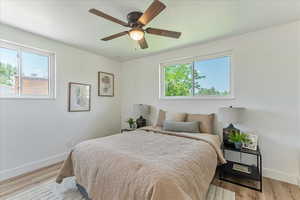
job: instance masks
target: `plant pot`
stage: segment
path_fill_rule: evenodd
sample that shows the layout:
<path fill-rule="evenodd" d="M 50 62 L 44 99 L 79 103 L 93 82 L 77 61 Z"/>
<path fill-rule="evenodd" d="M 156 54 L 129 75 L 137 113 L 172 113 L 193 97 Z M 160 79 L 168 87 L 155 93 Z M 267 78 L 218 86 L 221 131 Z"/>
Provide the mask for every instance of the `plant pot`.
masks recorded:
<path fill-rule="evenodd" d="M 132 129 L 134 125 L 135 124 L 129 124 L 130 129 Z"/>
<path fill-rule="evenodd" d="M 240 142 L 235 142 L 234 145 L 236 149 L 240 150 L 242 147 L 242 143 Z"/>

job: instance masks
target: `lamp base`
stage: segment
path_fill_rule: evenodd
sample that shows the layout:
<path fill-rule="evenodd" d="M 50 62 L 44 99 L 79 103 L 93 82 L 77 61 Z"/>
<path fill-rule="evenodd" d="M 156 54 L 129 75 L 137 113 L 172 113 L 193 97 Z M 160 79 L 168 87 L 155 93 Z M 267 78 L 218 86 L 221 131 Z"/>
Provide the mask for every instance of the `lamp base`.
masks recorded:
<path fill-rule="evenodd" d="M 234 149 L 235 145 L 234 147 L 234 143 L 230 142 L 229 139 L 229 134 L 233 131 L 235 131 L 239 133 L 240 131 L 239 129 L 235 128 L 233 124 L 230 124 L 227 128 L 223 128 L 223 142 L 224 146 L 229 147 L 233 147 Z"/>
<path fill-rule="evenodd" d="M 145 119 L 141 116 L 136 120 L 137 128 L 140 128 L 146 126 L 146 119 Z"/>

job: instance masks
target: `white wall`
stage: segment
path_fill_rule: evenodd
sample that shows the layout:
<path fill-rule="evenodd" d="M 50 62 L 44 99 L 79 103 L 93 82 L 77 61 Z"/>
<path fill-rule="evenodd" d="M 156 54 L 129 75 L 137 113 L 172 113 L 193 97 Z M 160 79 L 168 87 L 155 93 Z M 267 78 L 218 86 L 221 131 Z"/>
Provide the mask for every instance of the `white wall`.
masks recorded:
<path fill-rule="evenodd" d="M 12 41 L 26 45 L 51 51 L 56 53 L 57 85 L 57 98 L 54 100 L 0 100 L 0 179 L 8 178 L 61 160 L 65 158 L 65 153 L 68 152 L 71 146 L 80 141 L 87 138 L 98 137 L 114 133 L 119 132 L 120 128 L 120 94 L 119 90 L 120 68 L 120 63 L 91 53 L 68 46 L 58 42 L 54 41 L 13 28 L 0 24 L 0 39 Z M 70 81 L 92 84 L 92 112 L 83 112 L 73 113 L 67 112 L 68 84 Z M 115 74 L 115 97 L 111 98 L 97 97 L 97 71 L 111 72 Z"/>
<path fill-rule="evenodd" d="M 242 106 L 247 108 L 247 112 L 243 126 L 251 130 L 260 136 L 260 140 L 263 157 L 263 161 L 264 175 L 296 184 L 299 177 L 299 121 L 299 93 L 300 93 L 298 80 L 300 76 L 298 59 L 299 55 L 299 22 L 294 22 L 289 24 L 278 26 L 255 32 L 239 36 L 182 49 L 176 50 L 134 60 L 124 62 L 122 68 L 121 92 L 122 98 L 122 122 L 132 115 L 132 104 L 139 103 L 147 104 L 173 111 L 180 111 L 194 113 L 216 113 L 219 107 L 232 105 L 235 106 Z M 159 63 L 165 61 L 184 57 L 197 56 L 233 49 L 234 84 L 235 100 L 159 100 Z M 153 122 L 154 115 L 150 116 Z"/>

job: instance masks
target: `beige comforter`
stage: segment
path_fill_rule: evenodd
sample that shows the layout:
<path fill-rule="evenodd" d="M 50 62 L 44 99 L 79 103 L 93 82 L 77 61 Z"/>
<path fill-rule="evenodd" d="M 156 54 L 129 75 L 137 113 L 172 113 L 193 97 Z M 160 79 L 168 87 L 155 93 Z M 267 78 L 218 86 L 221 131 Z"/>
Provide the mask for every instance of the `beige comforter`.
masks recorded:
<path fill-rule="evenodd" d="M 125 133 L 87 141 L 80 143 L 74 148 L 65 162 L 57 178 L 56 182 L 61 183 L 64 178 L 75 175 L 78 183 L 86 188 L 90 198 L 93 200 L 204 200 L 210 183 L 214 175 L 218 161 L 224 163 L 225 161 L 219 147 L 220 145 L 218 136 L 207 134 L 187 134 L 161 131 L 153 130 L 148 127 L 148 131 L 140 130 Z"/>

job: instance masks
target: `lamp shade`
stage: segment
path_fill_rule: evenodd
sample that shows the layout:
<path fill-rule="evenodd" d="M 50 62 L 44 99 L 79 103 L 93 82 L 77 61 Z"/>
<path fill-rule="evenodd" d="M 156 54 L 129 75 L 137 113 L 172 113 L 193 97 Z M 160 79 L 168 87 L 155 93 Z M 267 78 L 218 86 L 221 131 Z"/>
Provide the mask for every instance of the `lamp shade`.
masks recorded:
<path fill-rule="evenodd" d="M 241 107 L 223 107 L 219 109 L 220 119 L 221 121 L 229 124 L 233 124 L 240 123 L 241 121 L 241 115 L 245 108 Z"/>
<path fill-rule="evenodd" d="M 135 114 L 135 115 L 142 116 L 146 116 L 150 114 L 150 107 L 149 105 L 141 104 L 134 104 L 133 106 L 133 110 Z"/>

